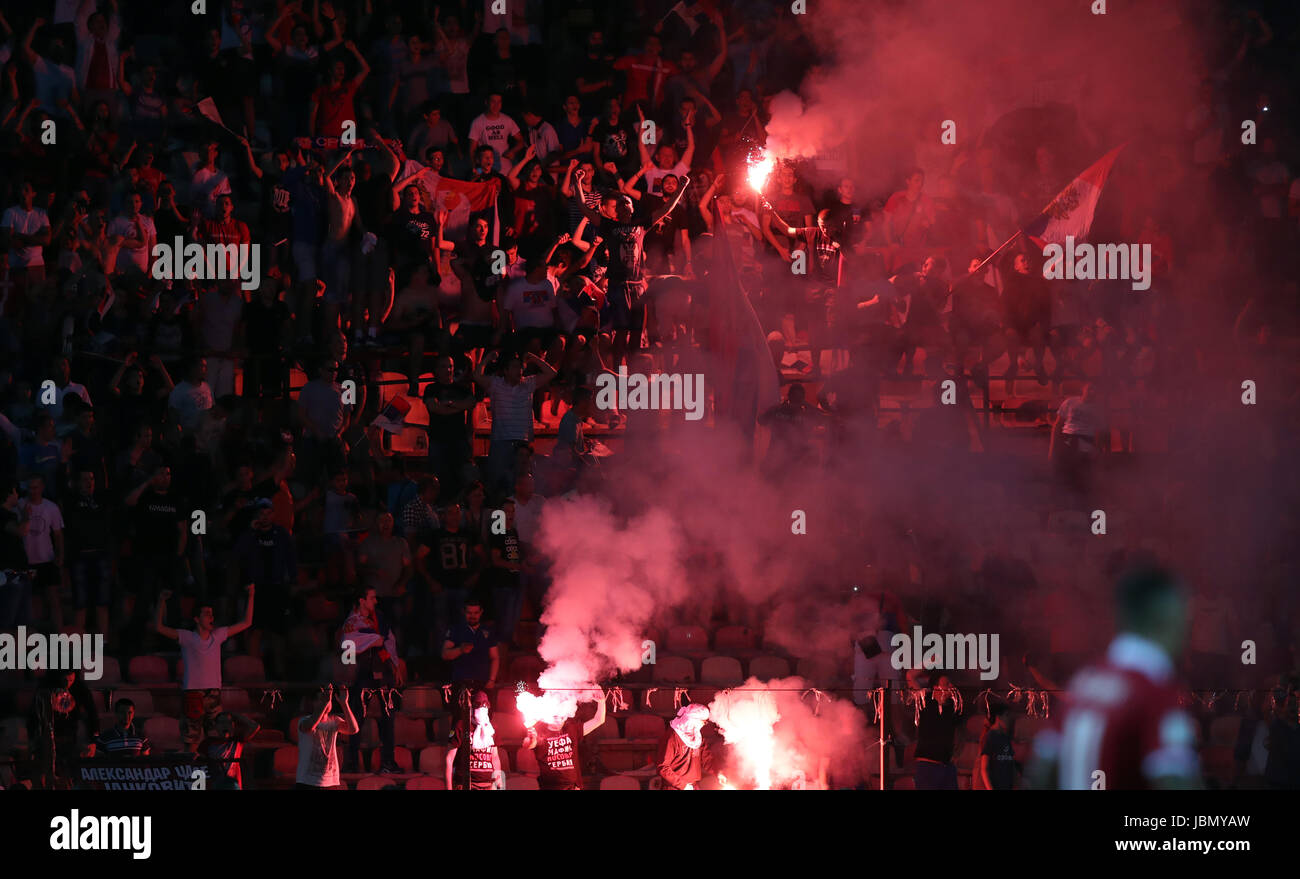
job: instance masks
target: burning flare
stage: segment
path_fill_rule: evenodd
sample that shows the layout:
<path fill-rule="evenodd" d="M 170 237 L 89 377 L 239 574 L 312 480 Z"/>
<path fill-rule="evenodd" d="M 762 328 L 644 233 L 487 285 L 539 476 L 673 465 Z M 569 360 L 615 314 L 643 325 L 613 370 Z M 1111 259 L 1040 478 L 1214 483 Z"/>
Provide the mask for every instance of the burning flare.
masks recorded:
<path fill-rule="evenodd" d="M 761 194 L 775 165 L 775 159 L 768 154 L 766 149 L 760 147 L 752 150 L 747 158 L 748 169 L 747 176 L 750 184 L 756 192 Z"/>

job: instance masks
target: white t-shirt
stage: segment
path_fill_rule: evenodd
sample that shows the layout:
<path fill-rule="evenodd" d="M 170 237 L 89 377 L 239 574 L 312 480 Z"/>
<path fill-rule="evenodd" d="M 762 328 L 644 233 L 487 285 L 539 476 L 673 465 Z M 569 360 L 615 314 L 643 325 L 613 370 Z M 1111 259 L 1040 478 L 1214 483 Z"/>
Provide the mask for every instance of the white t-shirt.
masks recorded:
<path fill-rule="evenodd" d="M 521 540 L 527 543 L 532 543 L 537 535 L 546 498 L 535 493 L 526 504 L 516 498 L 516 509 L 515 528 Z"/>
<path fill-rule="evenodd" d="M 548 275 L 539 282 L 533 283 L 524 278 L 509 281 L 502 306 L 512 314 L 516 329 L 553 327 L 555 323 L 555 315 L 557 304 L 557 285 L 555 280 Z"/>
<path fill-rule="evenodd" d="M 70 382 L 66 386 L 56 389 L 56 402 L 51 406 L 47 407 L 49 414 L 57 420 L 63 418 L 64 401 L 69 394 L 80 397 L 88 407 L 93 405 L 87 389 L 78 383 Z"/>
<path fill-rule="evenodd" d="M 495 119 L 489 119 L 486 114 L 481 114 L 473 122 L 470 129 L 469 137 L 479 145 L 491 145 L 500 158 L 509 146 L 511 137 L 519 135 L 520 130 L 517 124 L 507 115 L 501 114 Z"/>
<path fill-rule="evenodd" d="M 204 345 L 211 350 L 229 352 L 233 348 L 236 328 L 242 314 L 245 302 L 242 296 L 233 292 L 228 295 L 216 292 L 204 293 L 200 306 L 200 314 L 202 319 L 201 332 Z"/>
<path fill-rule="evenodd" d="M 680 178 L 688 173 L 689 169 L 685 164 L 679 161 L 676 165 L 666 170 L 661 169 L 656 165 L 644 175 L 647 185 L 648 194 L 663 196 L 662 179 L 670 174 Z"/>
<path fill-rule="evenodd" d="M 54 531 L 63 531 L 64 523 L 58 506 L 47 498 L 43 498 L 40 502 L 34 505 L 25 499 L 20 506 L 27 517 L 29 525 L 28 533 L 22 538 L 29 564 L 42 564 L 54 561 L 55 553 L 52 536 Z"/>
<path fill-rule="evenodd" d="M 177 410 L 182 428 L 187 431 L 192 431 L 197 427 L 201 413 L 213 408 L 214 400 L 210 385 L 205 381 L 196 386 L 186 380 L 175 386 L 168 398 L 168 406 Z"/>
<path fill-rule="evenodd" d="M 340 784 L 340 776 L 336 744 L 340 720 L 337 716 L 331 715 L 321 722 L 313 733 L 302 732 L 301 721 L 314 719 L 309 717 L 299 717 L 298 737 L 299 759 L 296 778 L 297 783 L 323 787 L 333 787 Z"/>
<path fill-rule="evenodd" d="M 202 639 L 196 631 L 185 629 L 177 632 L 184 666 L 182 690 L 195 690 L 220 689 L 222 685 L 221 660 L 221 646 L 228 636 L 228 627 L 219 627 L 214 629 L 210 638 L 206 640 Z"/>
<path fill-rule="evenodd" d="M 14 233 L 33 235 L 50 226 L 48 217 L 44 210 L 34 206 L 32 210 L 26 212 L 18 204 L 7 209 L 0 220 L 0 226 Z M 9 264 L 11 268 L 26 267 L 36 267 L 45 265 L 41 245 L 32 245 L 9 249 Z"/>
<path fill-rule="evenodd" d="M 137 218 L 142 233 L 137 237 L 136 222 L 126 216 L 118 216 L 110 224 L 106 233 L 126 238 L 141 237 L 143 246 L 135 251 L 123 246 L 118 248 L 116 266 L 118 272 L 128 271 L 133 267 L 146 274 L 150 272 L 151 257 L 150 241 L 156 239 L 156 229 L 153 220 L 141 214 Z"/>

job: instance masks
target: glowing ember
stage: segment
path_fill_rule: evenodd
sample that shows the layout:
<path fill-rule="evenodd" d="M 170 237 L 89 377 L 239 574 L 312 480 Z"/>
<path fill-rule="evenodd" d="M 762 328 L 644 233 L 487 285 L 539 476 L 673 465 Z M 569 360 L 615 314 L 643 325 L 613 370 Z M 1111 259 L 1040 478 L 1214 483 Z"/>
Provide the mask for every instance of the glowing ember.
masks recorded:
<path fill-rule="evenodd" d="M 769 156 L 765 149 L 759 148 L 752 151 L 747 160 L 749 166 L 747 174 L 749 183 L 755 191 L 761 193 L 775 165 L 775 159 Z"/>
<path fill-rule="evenodd" d="M 543 691 L 540 696 L 527 692 L 519 692 L 516 698 L 516 705 L 523 718 L 525 728 L 530 728 L 537 723 L 552 724 L 562 723 L 573 717 L 576 713 L 578 705 L 577 693 L 571 691 L 563 692 Z"/>

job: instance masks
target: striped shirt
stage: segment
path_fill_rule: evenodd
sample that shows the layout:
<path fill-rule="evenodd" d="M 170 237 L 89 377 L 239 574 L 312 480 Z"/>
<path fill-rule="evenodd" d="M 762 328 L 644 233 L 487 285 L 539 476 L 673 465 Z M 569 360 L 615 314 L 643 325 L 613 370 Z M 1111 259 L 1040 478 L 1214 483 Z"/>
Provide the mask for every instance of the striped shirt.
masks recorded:
<path fill-rule="evenodd" d="M 528 376 L 521 379 L 519 385 L 511 385 L 502 377 L 493 377 L 488 388 L 492 414 L 491 441 L 530 441 L 533 436 L 533 395 L 537 380 L 537 376 Z"/>
<path fill-rule="evenodd" d="M 112 729 L 100 734 L 98 744 L 107 753 L 114 756 L 122 756 L 135 757 L 150 753 L 151 745 L 147 738 L 139 733 L 135 725 L 131 725 L 124 729 L 119 725 L 115 725 Z"/>

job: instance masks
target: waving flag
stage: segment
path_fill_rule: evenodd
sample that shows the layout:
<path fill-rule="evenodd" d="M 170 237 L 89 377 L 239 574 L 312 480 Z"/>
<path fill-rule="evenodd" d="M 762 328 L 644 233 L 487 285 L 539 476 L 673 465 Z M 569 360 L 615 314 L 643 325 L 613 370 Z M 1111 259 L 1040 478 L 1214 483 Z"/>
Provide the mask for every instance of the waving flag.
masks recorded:
<path fill-rule="evenodd" d="M 1120 152 L 1126 144 L 1121 144 L 1099 159 L 1068 184 L 1037 217 L 1024 228 L 1024 233 L 1040 248 L 1050 243 L 1064 243 L 1068 235 L 1079 241 L 1086 238 L 1093 222 L 1102 189 Z"/>
<path fill-rule="evenodd" d="M 714 211 L 714 261 L 709 277 L 706 337 L 711 366 L 705 380 L 713 388 L 716 414 L 734 420 L 748 433 L 753 427 L 760 411 L 780 402 L 779 377 L 760 322 L 741 283 L 722 219 L 715 202 Z"/>

